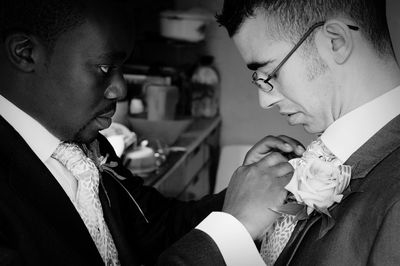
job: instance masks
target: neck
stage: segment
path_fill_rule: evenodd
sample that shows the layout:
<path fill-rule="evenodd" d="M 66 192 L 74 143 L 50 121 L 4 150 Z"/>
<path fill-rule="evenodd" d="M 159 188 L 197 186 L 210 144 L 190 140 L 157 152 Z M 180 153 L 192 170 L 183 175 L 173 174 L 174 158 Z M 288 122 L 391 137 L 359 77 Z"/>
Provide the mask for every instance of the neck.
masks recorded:
<path fill-rule="evenodd" d="M 346 74 L 346 85 L 342 87 L 341 94 L 342 104 L 339 117 L 353 110 L 382 95 L 400 85 L 400 69 L 396 61 L 393 57 L 388 58 L 377 58 L 366 60 L 360 59 L 367 62 L 358 62 L 357 66 L 367 66 L 363 68 L 357 67 L 354 65 L 347 69 Z"/>

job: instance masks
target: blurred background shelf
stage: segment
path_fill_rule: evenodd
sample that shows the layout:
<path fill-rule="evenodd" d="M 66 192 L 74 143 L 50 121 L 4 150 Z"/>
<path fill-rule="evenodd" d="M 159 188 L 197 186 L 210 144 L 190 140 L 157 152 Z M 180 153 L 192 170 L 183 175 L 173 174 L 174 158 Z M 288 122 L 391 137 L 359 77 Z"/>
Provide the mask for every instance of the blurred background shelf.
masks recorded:
<path fill-rule="evenodd" d="M 166 162 L 156 171 L 144 178 L 144 183 L 155 187 L 163 194 L 170 197 L 175 197 L 184 200 L 189 200 L 198 199 L 212 192 L 215 183 L 215 179 L 219 154 L 219 138 L 221 123 L 221 117 L 217 117 L 208 119 L 204 118 L 195 119 L 191 125 L 178 139 L 173 146 L 180 147 L 184 147 L 187 151 L 179 151 L 171 152 L 168 157 Z"/>

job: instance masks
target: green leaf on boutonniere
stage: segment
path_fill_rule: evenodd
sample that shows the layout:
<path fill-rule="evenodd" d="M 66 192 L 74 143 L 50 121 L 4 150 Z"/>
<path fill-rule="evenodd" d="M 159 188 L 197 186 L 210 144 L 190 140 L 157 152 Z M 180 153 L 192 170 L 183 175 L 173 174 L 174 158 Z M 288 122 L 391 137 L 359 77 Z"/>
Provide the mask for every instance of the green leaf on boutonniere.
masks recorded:
<path fill-rule="evenodd" d="M 324 214 L 329 217 L 331 217 L 331 216 L 327 208 L 320 208 L 315 205 L 312 207 L 318 212 Z"/>
<path fill-rule="evenodd" d="M 320 239 L 329 231 L 333 228 L 335 224 L 335 220 L 331 217 L 333 216 L 329 216 L 323 213 L 321 213 L 322 219 L 322 223 L 321 225 L 318 239 Z"/>
<path fill-rule="evenodd" d="M 308 206 L 304 205 L 301 211 L 298 212 L 295 217 L 295 220 L 299 221 L 300 220 L 304 220 L 309 218 L 309 215 L 307 213 L 307 207 Z"/>
<path fill-rule="evenodd" d="M 326 208 L 318 208 L 318 207 L 314 205 L 314 207 L 315 211 L 320 214 L 322 219 L 322 223 L 321 225 L 318 239 L 320 239 L 329 231 L 334 227 L 335 223 L 335 221 L 329 212 L 330 211 Z M 336 204 L 335 204 L 331 206 L 338 205 Z"/>
<path fill-rule="evenodd" d="M 295 216 L 294 220 L 303 220 L 308 218 L 309 217 L 307 214 L 307 206 L 302 204 L 299 204 L 295 202 L 289 202 L 285 204 L 284 204 L 278 208 L 273 210 L 273 211 L 278 213 L 281 214 L 287 214 Z"/>

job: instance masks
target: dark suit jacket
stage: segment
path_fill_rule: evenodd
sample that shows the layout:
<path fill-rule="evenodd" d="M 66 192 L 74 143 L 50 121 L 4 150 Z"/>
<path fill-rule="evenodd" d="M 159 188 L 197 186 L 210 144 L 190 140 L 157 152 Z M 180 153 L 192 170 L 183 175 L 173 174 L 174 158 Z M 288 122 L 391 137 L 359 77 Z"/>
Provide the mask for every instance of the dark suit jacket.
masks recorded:
<path fill-rule="evenodd" d="M 93 241 L 85 226 L 70 200 L 56 180 L 19 135 L 1 116 L 0 119 L 0 265 L 104 265 Z M 139 204 L 150 222 L 147 224 L 127 194 L 115 180 L 106 174 L 101 175 L 105 187 L 100 186 L 100 196 L 105 218 L 117 248 L 122 265 L 130 265 L 153 264 L 161 252 L 172 243 L 188 232 L 213 210 L 221 210 L 224 194 L 206 197 L 200 201 L 186 203 L 164 197 L 152 188 L 143 186 L 142 179 L 133 176 L 125 168 L 118 166 L 116 170 L 119 174 L 129 178 L 122 182 Z M 119 161 L 111 147 L 104 137 L 98 136 L 102 155 L 108 153 L 111 161 Z"/>
<path fill-rule="evenodd" d="M 276 265 L 360 265 L 400 265 L 400 115 L 389 123 L 377 133 L 344 163 L 352 166 L 352 179 L 350 186 L 352 193 L 339 204 L 330 209 L 330 213 L 336 222 L 333 228 L 320 238 L 320 232 L 323 221 L 320 215 L 316 215 L 305 221 L 298 223 L 287 245 L 276 262 Z M 211 256 L 219 257 L 221 260 L 221 255 L 212 240 L 203 235 L 197 235 L 196 232 L 192 232 L 178 243 L 190 237 L 190 241 L 185 242 L 186 250 L 184 255 L 177 244 L 169 249 L 162 255 L 163 261 L 179 261 L 181 265 L 192 265 L 191 256 L 187 254 L 190 250 L 190 242 L 202 241 L 204 247 L 208 247 Z M 192 256 L 197 256 L 202 253 L 198 248 Z M 224 265 L 220 263 L 211 265 Z M 181 258 L 186 258 L 185 262 Z"/>

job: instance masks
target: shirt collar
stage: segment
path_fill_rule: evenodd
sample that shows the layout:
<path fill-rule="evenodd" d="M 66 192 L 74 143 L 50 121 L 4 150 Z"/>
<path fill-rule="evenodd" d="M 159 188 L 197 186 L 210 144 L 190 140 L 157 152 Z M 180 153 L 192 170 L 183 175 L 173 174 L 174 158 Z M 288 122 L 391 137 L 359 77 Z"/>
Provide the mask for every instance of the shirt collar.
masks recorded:
<path fill-rule="evenodd" d="M 43 163 L 51 156 L 60 142 L 60 140 L 53 135 L 45 128 L 38 122 L 26 113 L 20 109 L 0 94 L 0 114 L 21 136 L 33 151 L 39 158 Z"/>
<path fill-rule="evenodd" d="M 390 91 L 359 107 L 340 118 L 330 125 L 321 136 L 323 142 L 340 160 L 344 162 L 376 133 L 394 118 L 400 114 L 400 105 L 398 101 L 400 98 L 400 85 Z"/>

